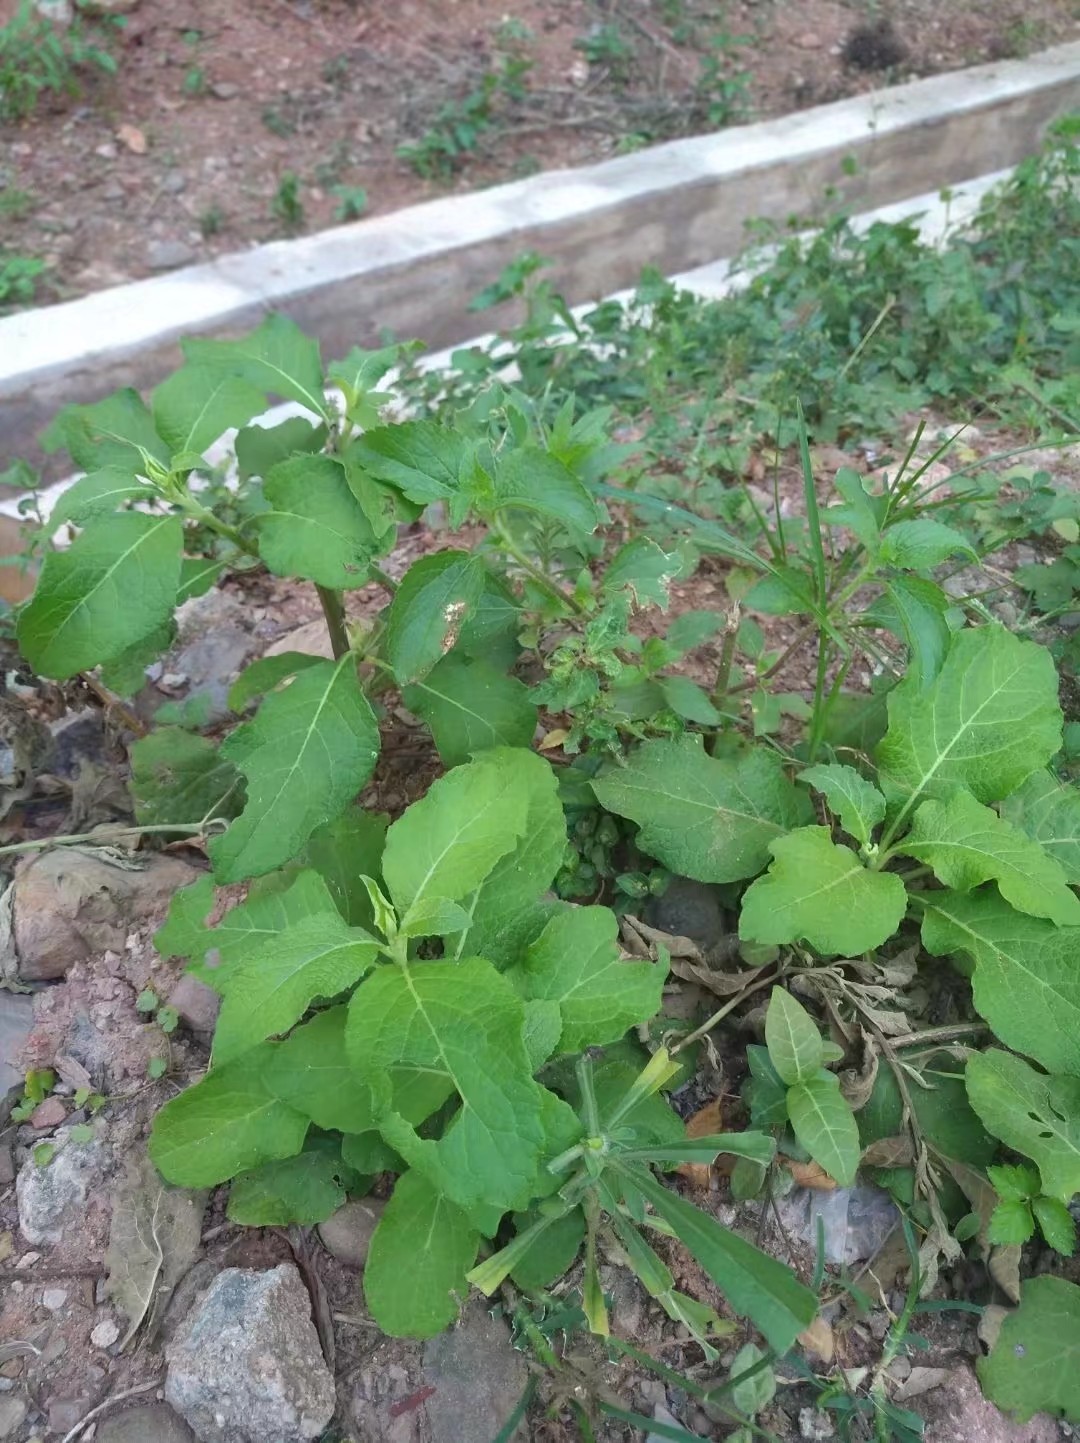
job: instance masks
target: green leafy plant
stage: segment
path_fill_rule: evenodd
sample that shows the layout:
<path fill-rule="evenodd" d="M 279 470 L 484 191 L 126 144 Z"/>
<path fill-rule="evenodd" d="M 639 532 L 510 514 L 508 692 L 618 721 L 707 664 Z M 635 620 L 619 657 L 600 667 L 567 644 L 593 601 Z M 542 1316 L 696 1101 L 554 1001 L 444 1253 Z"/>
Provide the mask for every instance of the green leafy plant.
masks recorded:
<path fill-rule="evenodd" d="M 299 230 L 304 222 L 305 211 L 300 195 L 300 179 L 293 171 L 287 171 L 282 174 L 273 199 L 271 208 L 274 215 L 287 230 L 294 231 Z"/>
<path fill-rule="evenodd" d="M 495 67 L 485 70 L 478 82 L 465 96 L 448 100 L 439 107 L 427 129 L 417 139 L 400 145 L 397 153 L 421 178 L 448 181 L 478 148 L 483 138 L 497 126 L 501 107 L 522 101 L 525 93 L 525 80 L 534 62 L 517 48 L 500 55 Z"/>
<path fill-rule="evenodd" d="M 76 96 L 80 93 L 80 72 L 90 70 L 114 75 L 117 68 L 116 60 L 93 36 L 79 15 L 68 27 L 57 26 L 37 13 L 32 0 L 20 0 L 9 23 L 0 27 L 0 120 L 17 121 L 32 115 L 45 94 Z"/>
<path fill-rule="evenodd" d="M 45 262 L 39 258 L 17 254 L 10 254 L 0 247 L 0 311 L 33 302 L 38 279 L 47 269 Z"/>
<path fill-rule="evenodd" d="M 344 222 L 361 218 L 368 206 L 368 196 L 365 187 L 340 184 L 332 187 L 332 192 L 338 201 L 334 212 L 336 220 Z"/>

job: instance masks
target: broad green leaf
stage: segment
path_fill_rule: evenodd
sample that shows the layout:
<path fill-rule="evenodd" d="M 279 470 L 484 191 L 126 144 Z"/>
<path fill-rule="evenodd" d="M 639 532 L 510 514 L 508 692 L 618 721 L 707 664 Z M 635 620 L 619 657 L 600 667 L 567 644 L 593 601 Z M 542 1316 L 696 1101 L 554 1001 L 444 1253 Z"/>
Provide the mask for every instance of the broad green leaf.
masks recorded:
<path fill-rule="evenodd" d="M 335 819 L 318 827 L 309 838 L 307 852 L 310 863 L 325 881 L 340 913 L 351 926 L 369 928 L 373 925 L 373 910 L 369 894 L 361 879 L 364 875 L 376 878 L 381 874 L 381 862 L 389 819 L 388 814 L 367 812 L 358 807 L 350 807 Z"/>
<path fill-rule="evenodd" d="M 527 446 L 515 449 L 499 457 L 495 481 L 495 510 L 518 508 L 531 511 L 560 522 L 573 531 L 592 533 L 601 519 L 597 505 L 585 487 L 563 463 L 539 448 Z"/>
<path fill-rule="evenodd" d="M 1080 1189 L 1080 1078 L 1069 1076 L 1045 1076 L 1020 1058 L 996 1049 L 969 1057 L 966 1070 L 966 1083 L 969 1101 L 987 1129 L 1013 1150 L 1032 1159 L 1039 1168 L 1044 1193 L 1067 1203 Z"/>
<path fill-rule="evenodd" d="M 243 779 L 230 762 L 222 759 L 217 746 L 209 740 L 178 728 L 159 727 L 134 743 L 130 750 L 132 789 L 136 818 L 141 825 L 192 824 L 218 817 L 231 818 L 242 808 L 244 795 Z"/>
<path fill-rule="evenodd" d="M 812 1079 L 821 1071 L 824 1054 L 823 1039 L 817 1026 L 804 1007 L 786 990 L 778 986 L 772 988 L 765 1020 L 765 1035 L 769 1062 L 781 1082 L 789 1086 Z"/>
<path fill-rule="evenodd" d="M 215 1067 L 205 1078 L 166 1104 L 155 1116 L 149 1145 L 150 1157 L 166 1180 L 178 1186 L 199 1188 L 217 1185 L 264 1162 L 293 1156 L 300 1151 L 310 1123 L 306 1115 L 282 1102 L 268 1087 L 263 1074 L 271 1050 L 268 1046 L 256 1049 L 231 1066 Z"/>
<path fill-rule="evenodd" d="M 245 427 L 237 435 L 235 446 L 240 481 L 248 481 L 254 476 L 265 478 L 276 464 L 296 455 L 311 455 L 322 450 L 327 438 L 326 424 L 314 425 L 303 417 L 292 416 L 272 427 L 265 427 L 257 424 Z"/>
<path fill-rule="evenodd" d="M 266 698 L 252 720 L 237 728 L 221 746 L 221 755 L 241 769 L 247 780 L 247 806 L 223 836 L 211 840 L 210 853 L 217 879 L 223 884 L 266 873 L 297 854 L 316 827 L 339 814 L 367 781 L 374 768 L 380 742 L 377 723 L 359 682 L 354 659 L 348 654 L 336 662 L 324 662 L 299 674 L 289 687 Z"/>
<path fill-rule="evenodd" d="M 116 467 L 131 475 L 144 470 L 143 451 L 165 468 L 171 460 L 169 449 L 157 434 L 151 413 L 135 390 L 127 388 L 115 392 L 101 401 L 87 405 L 73 405 L 63 409 L 42 435 L 42 449 L 50 453 L 62 446 L 67 450 L 76 464 L 87 472 Z"/>
<path fill-rule="evenodd" d="M 613 912 L 604 907 L 576 907 L 554 914 L 538 938 L 526 951 L 521 963 L 506 974 L 525 999 L 557 1002 L 562 1016 L 562 1029 L 557 1048 L 560 1053 L 574 1053 L 618 1039 L 636 1024 L 650 1020 L 659 1010 L 668 967 L 648 961 L 623 961 L 618 944 L 618 922 Z"/>
<path fill-rule="evenodd" d="M 681 569 L 682 561 L 676 553 L 666 553 L 649 537 L 639 536 L 620 547 L 606 568 L 601 585 L 601 593 L 609 595 L 624 588 L 630 591 L 636 605 L 640 607 L 652 605 L 667 609 L 669 585 Z"/>
<path fill-rule="evenodd" d="M 369 351 L 355 346 L 343 359 L 329 363 L 326 369 L 327 378 L 337 384 L 349 397 L 363 397 L 374 391 L 378 384 L 401 360 L 402 348 L 395 345 Z M 374 426 L 377 420 L 359 423 Z"/>
<path fill-rule="evenodd" d="M 994 1246 L 1016 1246 L 1026 1242 L 1034 1235 L 1035 1223 L 1030 1205 L 1026 1200 L 1005 1200 L 996 1205 L 991 1214 L 986 1233 L 986 1241 Z"/>
<path fill-rule="evenodd" d="M 747 1048 L 747 1059 L 751 1075 L 744 1085 L 746 1100 L 750 1108 L 751 1120 L 755 1127 L 768 1127 L 783 1126 L 787 1121 L 786 1085 L 773 1065 L 767 1048 L 757 1044 L 750 1044 Z"/>
<path fill-rule="evenodd" d="M 751 884 L 743 898 L 738 933 L 745 940 L 772 945 L 804 940 L 823 954 L 853 956 L 878 947 L 896 932 L 907 908 L 907 895 L 902 880 L 894 874 L 868 871 L 849 848 L 833 843 L 829 828 L 805 827 L 771 843 L 773 862 L 768 873 Z"/>
<path fill-rule="evenodd" d="M 342 1138 L 342 1156 L 347 1165 L 363 1176 L 372 1176 L 385 1171 L 401 1172 L 404 1167 L 402 1160 L 384 1141 L 377 1131 L 372 1130 L 361 1134 L 345 1134 Z"/>
<path fill-rule="evenodd" d="M 914 689 L 920 692 L 927 690 L 938 676 L 950 646 L 951 634 L 946 617 L 949 599 L 939 586 L 929 580 L 913 577 L 897 577 L 887 582 L 885 595 L 895 614 L 895 622 L 882 622 L 898 634 L 908 647 L 909 661 L 907 674 Z"/>
<path fill-rule="evenodd" d="M 473 891 L 491 871 L 497 861 L 512 849 L 525 830 L 527 795 L 514 784 L 518 768 L 514 751 L 498 749 L 443 776 L 388 829 L 382 871 L 395 904 L 401 912 L 430 896 L 456 901 Z"/>
<path fill-rule="evenodd" d="M 400 1177 L 372 1238 L 363 1281 L 365 1299 L 373 1317 L 384 1333 L 396 1337 L 423 1338 L 435 1336 L 452 1322 L 469 1290 L 465 1276 L 475 1259 L 480 1236 L 464 1211 L 438 1192 L 426 1178 L 413 1170 Z"/>
<path fill-rule="evenodd" d="M 460 488 L 462 476 L 472 468 L 475 445 L 460 434 L 429 421 L 416 420 L 394 425 L 381 426 L 367 431 L 354 442 L 353 455 L 373 477 L 398 487 L 411 501 L 426 504 L 452 495 Z"/>
<path fill-rule="evenodd" d="M 814 608 L 812 579 L 806 571 L 787 565 L 776 565 L 770 573 L 757 581 L 743 599 L 744 606 L 749 610 L 775 616 L 810 614 Z"/>
<path fill-rule="evenodd" d="M 830 808 L 840 819 L 843 829 L 862 845 L 868 842 L 875 827 L 884 820 L 886 808 L 885 799 L 877 789 L 851 766 L 835 764 L 823 764 L 805 768 L 799 775 L 798 780 L 823 794 Z"/>
<path fill-rule="evenodd" d="M 831 507 L 825 514 L 825 519 L 832 523 L 837 522 L 851 529 L 865 548 L 872 553 L 877 549 L 881 525 L 885 518 L 887 506 L 886 498 L 870 494 L 865 488 L 862 477 L 851 467 L 840 467 L 834 479 L 834 486 L 844 500 L 844 505 Z"/>
<path fill-rule="evenodd" d="M 249 702 L 274 690 L 280 682 L 320 663 L 322 659 L 307 653 L 286 652 L 277 655 L 261 657 L 245 668 L 231 687 L 228 694 L 229 709 L 240 714 Z"/>
<path fill-rule="evenodd" d="M 991 1401 L 1023 1423 L 1040 1411 L 1080 1421 L 1080 1286 L 1052 1275 L 1027 1279 L 1021 1285 L 1020 1307 L 1006 1316 L 991 1354 L 976 1361 L 977 1373 L 984 1392 Z"/>
<path fill-rule="evenodd" d="M 692 610 L 681 614 L 673 619 L 666 632 L 665 639 L 667 644 L 683 654 L 695 650 L 717 633 L 724 625 L 723 613 L 714 611 Z"/>
<path fill-rule="evenodd" d="M 295 1029 L 285 1041 L 274 1046 L 264 1072 L 266 1084 L 281 1100 L 307 1116 L 320 1128 L 354 1134 L 363 1133 L 375 1127 L 374 1102 L 370 1088 L 349 1062 L 345 1046 L 346 1006 L 336 1006 L 321 1012 Z"/>
<path fill-rule="evenodd" d="M 238 959 L 216 982 L 223 999 L 214 1036 L 213 1053 L 215 1061 L 223 1065 L 271 1036 L 283 1033 L 299 1020 L 315 998 L 329 999 L 353 986 L 375 963 L 379 950 L 377 943 L 360 930 L 348 927 L 336 910 L 304 919 L 264 944 L 257 953 Z"/>
<path fill-rule="evenodd" d="M 1059 864 L 1034 841 L 960 789 L 946 801 L 926 800 L 916 809 L 910 832 L 894 849 L 930 866 L 940 882 L 964 893 L 990 880 L 996 881 L 1004 898 L 1020 911 L 1053 920 L 1062 926 L 1080 926 L 1080 902 L 1069 888 Z"/>
<path fill-rule="evenodd" d="M 925 1078 L 932 1086 L 917 1086 L 909 1090 L 911 1102 L 920 1131 L 937 1150 L 949 1158 L 982 1171 L 998 1151 L 995 1141 L 984 1128 L 969 1104 L 963 1080 L 955 1075 L 954 1059 L 943 1053 L 927 1060 Z M 904 1101 L 891 1068 L 880 1067 L 869 1100 L 856 1114 L 863 1149 L 875 1141 L 899 1135 L 904 1129 Z"/>
<path fill-rule="evenodd" d="M 238 1175 L 231 1185 L 226 1213 L 231 1221 L 247 1226 L 268 1227 L 291 1225 L 313 1226 L 326 1220 L 347 1200 L 345 1182 L 351 1169 L 343 1164 L 340 1145 L 332 1139 L 309 1139 L 307 1148 L 292 1157 L 267 1163 Z"/>
<path fill-rule="evenodd" d="M 513 666 L 521 651 L 517 638 L 522 625 L 520 604 L 504 579 L 486 570 L 484 588 L 474 612 L 462 627 L 455 650 L 463 656 L 484 661 L 491 667 L 506 670 Z"/>
<path fill-rule="evenodd" d="M 963 554 L 977 561 L 978 555 L 968 539 L 959 531 L 931 518 L 923 517 L 913 520 L 900 521 L 890 526 L 882 535 L 879 556 L 883 563 L 907 570 L 924 570 L 938 566 L 954 555 Z"/>
<path fill-rule="evenodd" d="M 83 527 L 98 517 L 110 515 L 129 502 L 147 502 L 160 500 L 159 492 L 133 475 L 130 468 L 108 467 L 81 477 L 60 496 L 48 516 L 49 530 L 54 533 L 67 522 Z"/>
<path fill-rule="evenodd" d="M 354 1064 L 375 1089 L 382 1088 L 386 1109 L 378 1123 L 385 1140 L 413 1166 L 423 1171 L 443 1194 L 467 1208 L 481 1201 L 510 1208 L 534 1182 L 545 1137 L 541 1116 L 541 1089 L 532 1079 L 522 1039 L 523 1005 L 507 981 L 482 959 L 459 962 L 419 962 L 379 970 L 353 995 L 347 1027 L 347 1047 Z M 421 1139 L 401 1115 L 391 1109 L 385 1074 L 394 1066 L 413 1066 L 450 1083 L 462 1102 L 451 1128 L 438 1140 Z"/>
<path fill-rule="evenodd" d="M 810 799 L 787 779 L 777 754 L 762 747 L 752 748 L 733 759 L 714 759 L 706 754 L 701 737 L 687 735 L 677 739 L 648 741 L 635 750 L 625 764 L 608 767 L 591 785 L 602 807 L 639 823 L 638 846 L 675 872 L 701 881 L 728 882 L 754 876 L 767 864 L 770 842 L 813 818 Z"/>
<path fill-rule="evenodd" d="M 729 1375 L 733 1380 L 750 1371 L 758 1363 L 764 1364 L 754 1373 L 731 1389 L 732 1400 L 741 1413 L 753 1416 L 769 1405 L 775 1396 L 777 1384 L 774 1370 L 766 1361 L 766 1354 L 753 1343 L 746 1343 L 739 1350 L 730 1364 Z"/>
<path fill-rule="evenodd" d="M 437 897 L 427 897 L 410 907 L 400 923 L 400 934 L 409 938 L 444 936 L 460 932 L 468 922 L 468 914 L 458 903 Z"/>
<path fill-rule="evenodd" d="M 177 632 L 174 617 L 170 614 L 156 628 L 100 666 L 100 678 L 106 688 L 124 698 L 133 698 L 145 683 L 147 667 L 175 641 Z"/>
<path fill-rule="evenodd" d="M 545 1000 L 532 1000 L 525 1003 L 525 1019 L 523 1029 L 523 1039 L 530 1064 L 530 1069 L 534 1074 L 555 1053 L 563 1028 L 562 1016 L 557 1002 Z"/>
<path fill-rule="evenodd" d="M 265 393 L 296 401 L 324 419 L 332 419 L 323 391 L 322 366 L 317 342 L 309 337 L 290 319 L 279 313 L 272 313 L 255 331 L 236 341 L 218 341 L 188 338 L 182 345 L 185 358 L 205 372 L 236 376 Z"/>
<path fill-rule="evenodd" d="M 877 751 L 879 781 L 889 800 L 899 807 L 899 823 L 924 796 L 946 798 L 957 785 L 968 788 L 980 802 L 992 802 L 1012 793 L 1030 773 L 1043 767 L 1060 747 L 1062 718 L 1057 698 L 1057 677 L 1051 654 L 1035 643 L 1019 639 L 997 624 L 961 631 L 953 637 L 947 657 L 934 683 L 924 692 L 908 680 L 890 692 L 888 700 L 889 728 Z"/>
<path fill-rule="evenodd" d="M 484 589 L 485 567 L 482 560 L 465 552 L 443 552 L 417 561 L 402 578 L 386 615 L 385 651 L 400 684 L 414 682 L 423 677 L 454 647 L 462 627 L 472 615 Z"/>
<path fill-rule="evenodd" d="M 721 716 L 705 691 L 686 676 L 660 676 L 656 680 L 667 706 L 680 717 L 704 726 L 717 726 L 721 720 Z"/>
<path fill-rule="evenodd" d="M 208 875 L 174 894 L 165 925 L 155 935 L 155 945 L 162 956 L 185 956 L 194 959 L 189 970 L 213 987 L 241 957 L 253 954 L 294 924 L 329 911 L 333 903 L 327 885 L 314 870 L 268 877 L 250 887 L 245 902 L 230 909 L 212 929 L 205 924 L 214 907 L 214 884 Z"/>
<path fill-rule="evenodd" d="M 1029 1056 L 1051 1071 L 1080 1074 L 1080 928 L 1059 928 L 1050 922 L 1021 914 L 992 892 L 984 891 L 966 895 L 947 891 L 924 893 L 923 944 L 932 955 L 964 953 L 975 961 L 972 981 L 974 1006 L 1005 1045 Z"/>
<path fill-rule="evenodd" d="M 211 589 L 225 568 L 225 562 L 217 558 L 203 557 L 184 557 L 181 563 L 180 580 L 176 598 L 176 605 L 180 606 L 186 601 L 205 594 Z"/>
<path fill-rule="evenodd" d="M 548 1288 L 572 1266 L 578 1254 L 585 1233 L 585 1223 L 582 1211 L 579 1207 L 549 1221 L 525 1252 L 516 1260 L 509 1274 L 518 1288 L 527 1292 Z M 544 1216 L 538 1212 L 529 1212 L 515 1219 L 517 1235 L 523 1234 Z"/>
<path fill-rule="evenodd" d="M 860 1157 L 860 1147 L 858 1127 L 850 1105 L 840 1090 L 839 1079 L 832 1073 L 823 1070 L 816 1076 L 789 1088 L 787 1095 L 788 1115 L 797 1139 L 815 1161 L 841 1186 L 850 1186 L 854 1181 Z"/>
<path fill-rule="evenodd" d="M 540 899 L 560 869 L 566 847 L 566 824 L 553 768 L 544 758 L 524 750 L 502 752 L 507 770 L 506 786 L 522 799 L 526 814 L 522 831 L 514 846 L 502 856 L 478 886 L 460 899 L 471 917 L 469 928 L 446 945 L 454 956 L 482 955 L 499 967 L 518 959 L 524 947 L 539 935 L 553 907 Z"/>
<path fill-rule="evenodd" d="M 1075 1251 L 1076 1241 L 1076 1222 L 1068 1208 L 1061 1200 L 1047 1197 L 1036 1197 L 1031 1204 L 1032 1211 L 1046 1242 L 1063 1256 L 1071 1257 Z"/>
<path fill-rule="evenodd" d="M 18 616 L 17 637 L 24 656 L 38 674 L 59 680 L 112 660 L 159 629 L 172 615 L 179 581 L 183 529 L 179 518 L 131 512 L 102 519 L 79 535 L 66 550 L 47 552 L 33 597 Z"/>
<path fill-rule="evenodd" d="M 809 1326 L 818 1311 L 815 1294 L 800 1283 L 790 1269 L 761 1252 L 737 1234 L 722 1227 L 713 1216 L 696 1208 L 645 1171 L 634 1168 L 620 1171 L 675 1230 L 676 1235 L 720 1289 L 735 1310 L 748 1317 L 775 1350 L 782 1354 L 791 1347 L 799 1333 Z"/>
<path fill-rule="evenodd" d="M 299 576 L 331 589 L 351 589 L 366 583 L 371 559 L 381 548 L 372 526 L 350 490 L 341 463 L 330 456 L 297 456 L 278 463 L 263 481 L 263 494 L 270 507 L 257 515 L 259 554 L 273 573 L 284 576 Z"/>
<path fill-rule="evenodd" d="M 441 759 L 446 766 L 457 766 L 476 753 L 495 747 L 529 747 L 536 727 L 537 707 L 530 701 L 527 686 L 516 678 L 509 676 L 480 659 L 468 660 L 455 650 L 434 666 L 423 680 L 405 688 L 401 696 L 406 707 L 429 725 Z"/>
<path fill-rule="evenodd" d="M 201 455 L 230 428 L 240 428 L 267 408 L 263 393 L 239 377 L 216 374 L 198 365 L 187 364 L 172 373 L 153 393 L 151 402 L 155 428 L 175 456 L 186 453 Z"/>
<path fill-rule="evenodd" d="M 999 812 L 1005 820 L 1039 843 L 1043 850 L 1060 865 L 1068 881 L 1074 884 L 1080 883 L 1080 788 L 1060 781 L 1049 771 L 1037 771 L 1026 779 L 1019 788 L 1000 803 Z"/>

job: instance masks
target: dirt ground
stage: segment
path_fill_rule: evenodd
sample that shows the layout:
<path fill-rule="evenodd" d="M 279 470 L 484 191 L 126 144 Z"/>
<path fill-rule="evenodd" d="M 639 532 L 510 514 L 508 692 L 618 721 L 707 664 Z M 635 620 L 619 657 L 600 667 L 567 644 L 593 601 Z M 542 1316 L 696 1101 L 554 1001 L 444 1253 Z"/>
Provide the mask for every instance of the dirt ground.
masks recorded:
<path fill-rule="evenodd" d="M 116 76 L 88 73 L 76 99 L 44 99 L 30 119 L 0 125 L 0 255 L 38 257 L 47 267 L 37 284 L 37 303 L 56 301 L 289 234 L 314 231 L 357 214 L 375 215 L 452 190 L 469 190 L 544 169 L 599 160 L 645 144 L 814 105 L 889 83 L 1024 53 L 1080 34 L 1079 0 L 977 0 L 970 4 L 909 0 L 519 0 L 505 8 L 488 0 L 401 0 L 395 7 L 355 0 L 107 0 L 129 14 L 80 22 L 116 56 Z M 0 23 L 11 19 L 19 0 L 0 0 Z"/>

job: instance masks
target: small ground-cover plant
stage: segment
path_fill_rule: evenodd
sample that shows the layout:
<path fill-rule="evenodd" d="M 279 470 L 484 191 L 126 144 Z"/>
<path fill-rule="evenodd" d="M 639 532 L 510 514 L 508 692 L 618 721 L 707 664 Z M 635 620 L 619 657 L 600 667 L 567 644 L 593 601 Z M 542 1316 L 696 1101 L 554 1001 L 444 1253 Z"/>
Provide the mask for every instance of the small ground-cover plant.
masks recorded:
<path fill-rule="evenodd" d="M 20 0 L 14 15 L 6 25 L 0 26 L 0 120 L 22 120 L 33 113 L 44 95 L 73 96 L 80 94 L 80 71 L 94 70 L 113 75 L 117 68 L 114 57 L 87 28 L 79 16 L 67 27 L 58 26 L 38 13 L 32 0 Z"/>

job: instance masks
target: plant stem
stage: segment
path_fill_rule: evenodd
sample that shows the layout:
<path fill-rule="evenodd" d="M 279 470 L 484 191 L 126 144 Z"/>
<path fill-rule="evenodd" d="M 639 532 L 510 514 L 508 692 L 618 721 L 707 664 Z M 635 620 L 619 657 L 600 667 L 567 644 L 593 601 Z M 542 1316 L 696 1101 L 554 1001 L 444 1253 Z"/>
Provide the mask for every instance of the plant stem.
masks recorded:
<path fill-rule="evenodd" d="M 716 678 L 711 695 L 711 701 L 719 712 L 727 698 L 739 624 L 739 607 L 737 602 L 728 614 L 726 621 L 721 653 Z M 717 740 L 721 732 L 727 727 L 722 723 L 713 736 L 710 752 L 714 754 Z"/>
<path fill-rule="evenodd" d="M 399 583 L 394 580 L 391 576 L 380 568 L 373 565 L 369 565 L 369 570 L 372 577 L 377 581 L 392 595 L 398 590 Z"/>
<path fill-rule="evenodd" d="M 518 546 L 516 541 L 499 519 L 495 517 L 494 528 L 503 548 L 517 563 L 540 589 L 564 608 L 575 614 L 581 615 L 586 609 L 549 579 L 541 569 L 534 565 Z"/>
<path fill-rule="evenodd" d="M 316 588 L 330 637 L 334 660 L 338 660 L 349 652 L 350 648 L 345 622 L 342 592 L 316 584 Z"/>
<path fill-rule="evenodd" d="M 763 978 L 758 979 L 730 999 L 703 1024 L 672 1047 L 670 1055 L 674 1057 L 685 1048 L 707 1034 L 748 997 L 755 992 L 776 982 L 779 972 Z"/>
<path fill-rule="evenodd" d="M 989 1032 L 988 1024 L 980 1022 L 954 1024 L 928 1029 L 902 1037 L 893 1039 L 892 1045 L 895 1051 L 905 1051 L 914 1046 L 948 1040 L 956 1036 L 973 1033 Z"/>
<path fill-rule="evenodd" d="M 36 850 L 43 850 L 53 846 L 68 845 L 86 842 L 108 845 L 114 837 L 160 833 L 169 833 L 183 835 L 199 835 L 216 824 L 225 825 L 222 820 L 217 818 L 205 820 L 198 824 L 159 824 L 102 829 L 92 832 L 54 836 L 0 847 L 0 856 Z"/>

